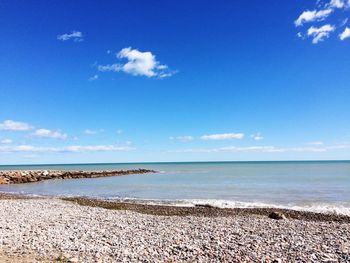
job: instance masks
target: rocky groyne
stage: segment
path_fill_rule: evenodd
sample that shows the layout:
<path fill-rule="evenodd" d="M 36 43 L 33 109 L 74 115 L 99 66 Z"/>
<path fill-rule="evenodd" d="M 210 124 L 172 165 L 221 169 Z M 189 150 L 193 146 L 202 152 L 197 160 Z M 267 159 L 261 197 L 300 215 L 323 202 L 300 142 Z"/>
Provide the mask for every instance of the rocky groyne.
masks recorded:
<path fill-rule="evenodd" d="M 56 179 L 68 179 L 91 178 L 104 177 L 117 176 L 121 176 L 125 175 L 136 174 L 155 173 L 157 171 L 146 169 L 134 169 L 130 170 L 120 170 L 98 171 L 80 171 L 46 170 L 40 170 L 20 171 L 16 170 L 10 171 L 0 171 L 0 184 L 11 184 L 28 183 L 41 181 L 45 180 Z"/>

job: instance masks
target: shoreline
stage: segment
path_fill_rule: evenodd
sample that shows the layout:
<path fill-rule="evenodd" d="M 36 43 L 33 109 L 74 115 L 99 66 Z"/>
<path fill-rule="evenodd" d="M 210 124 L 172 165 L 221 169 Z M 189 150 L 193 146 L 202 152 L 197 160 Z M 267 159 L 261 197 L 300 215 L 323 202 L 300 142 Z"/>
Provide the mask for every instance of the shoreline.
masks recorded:
<path fill-rule="evenodd" d="M 143 214 L 161 216 L 179 216 L 186 217 L 184 216 L 225 217 L 256 215 L 269 217 L 273 213 L 283 214 L 288 219 L 308 221 L 350 223 L 350 216 L 331 213 L 317 213 L 309 211 L 301 211 L 289 209 L 265 207 L 263 208 L 221 208 L 208 205 L 196 205 L 192 207 L 167 205 L 151 204 L 142 204 L 135 202 L 124 202 L 81 197 L 69 197 L 65 198 L 59 198 L 62 200 L 72 202 L 83 206 L 96 207 L 113 210 L 122 210 L 131 211 Z"/>
<path fill-rule="evenodd" d="M 126 202 L 110 200 L 82 197 L 44 197 L 32 196 L 0 192 L 0 200 L 32 199 L 59 200 L 67 201 L 81 206 L 94 207 L 112 210 L 129 211 L 147 215 L 162 216 L 177 216 L 184 217 L 188 216 L 203 217 L 230 217 L 255 215 L 268 217 L 273 213 L 283 214 L 286 219 L 297 220 L 320 222 L 334 222 L 350 224 L 350 216 L 333 213 L 319 213 L 308 211 L 302 211 L 290 209 L 269 207 L 257 208 L 221 208 L 209 205 L 180 206 L 156 204 L 146 204 L 134 202 Z"/>
<path fill-rule="evenodd" d="M 16 184 L 37 182 L 46 180 L 61 179 L 70 179 L 93 178 L 107 177 L 118 176 L 124 176 L 128 175 L 135 174 L 156 173 L 158 171 L 148 169 L 144 169 L 138 168 L 140 169 L 120 170 L 100 170 L 96 171 L 66 170 L 0 170 L 0 184 Z"/>

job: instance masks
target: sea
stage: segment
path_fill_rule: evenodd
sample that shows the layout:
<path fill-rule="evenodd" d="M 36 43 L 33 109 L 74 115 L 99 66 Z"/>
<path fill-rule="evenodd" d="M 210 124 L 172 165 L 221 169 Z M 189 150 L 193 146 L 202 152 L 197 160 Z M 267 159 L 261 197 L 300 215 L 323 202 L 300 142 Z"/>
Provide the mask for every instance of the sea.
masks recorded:
<path fill-rule="evenodd" d="M 63 197 L 79 196 L 128 202 L 182 206 L 194 206 L 198 204 L 203 204 L 226 208 L 256 208 L 265 207 L 284 208 L 305 211 L 350 215 L 350 161 L 270 161 L 266 162 L 191 162 L 157 163 L 80 164 L 34 165 L 22 165 L 0 166 L 0 170 L 99 170 L 132 169 L 141 168 L 158 170 L 158 173 L 143 174 L 89 179 L 52 180 L 34 183 L 11 185 L 0 185 L 0 192 L 12 193 L 36 196 Z"/>

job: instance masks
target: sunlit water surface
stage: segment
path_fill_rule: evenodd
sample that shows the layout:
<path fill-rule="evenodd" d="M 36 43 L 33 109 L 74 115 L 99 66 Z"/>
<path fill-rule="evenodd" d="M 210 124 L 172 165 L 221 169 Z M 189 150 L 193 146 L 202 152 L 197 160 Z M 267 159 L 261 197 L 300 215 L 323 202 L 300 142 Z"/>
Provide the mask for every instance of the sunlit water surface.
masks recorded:
<path fill-rule="evenodd" d="M 58 196 L 85 196 L 98 198 L 131 200 L 139 202 L 162 203 L 181 205 L 192 205 L 198 203 L 207 203 L 221 207 L 281 207 L 322 212 L 335 212 L 350 215 L 350 161 L 321 161 L 319 162 L 218 162 L 196 163 L 151 163 L 119 164 L 87 164 L 65 165 L 15 166 L 0 166 L 0 170 L 21 169 L 88 170 L 130 169 L 139 168 L 153 169 L 161 172 L 153 174 L 132 175 L 90 179 L 52 180 L 35 183 L 14 185 L 0 185 L 0 191 L 33 195 Z"/>

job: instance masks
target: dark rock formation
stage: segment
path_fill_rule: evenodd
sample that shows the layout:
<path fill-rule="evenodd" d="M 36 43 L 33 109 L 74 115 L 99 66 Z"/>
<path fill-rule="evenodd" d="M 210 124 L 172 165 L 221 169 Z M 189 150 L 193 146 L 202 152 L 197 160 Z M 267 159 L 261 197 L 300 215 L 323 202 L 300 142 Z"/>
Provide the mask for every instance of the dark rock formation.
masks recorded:
<path fill-rule="evenodd" d="M 286 217 L 283 213 L 279 212 L 271 212 L 268 216 L 269 218 L 277 220 L 286 219 Z"/>
<path fill-rule="evenodd" d="M 90 178 L 104 177 L 115 176 L 120 176 L 134 174 L 154 173 L 157 171 L 145 169 L 134 169 L 132 170 L 123 170 L 101 171 L 68 171 L 46 170 L 42 170 L 20 171 L 0 171 L 0 184 L 14 184 L 35 182 L 52 179 L 67 179 Z"/>

